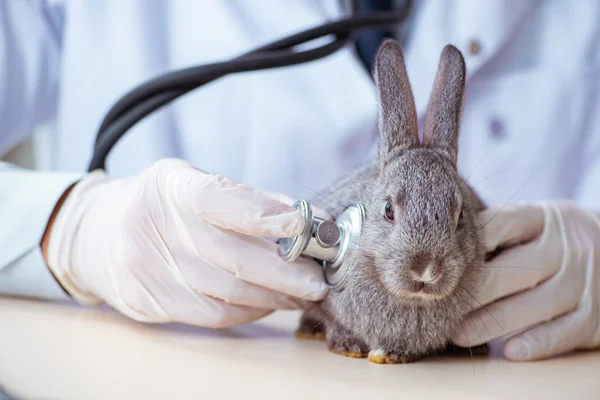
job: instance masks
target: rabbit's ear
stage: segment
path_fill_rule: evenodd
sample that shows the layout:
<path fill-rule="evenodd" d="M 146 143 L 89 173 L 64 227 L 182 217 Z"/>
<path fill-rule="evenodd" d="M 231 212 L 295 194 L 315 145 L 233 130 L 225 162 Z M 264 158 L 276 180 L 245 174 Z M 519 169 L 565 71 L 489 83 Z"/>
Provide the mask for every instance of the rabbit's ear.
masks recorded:
<path fill-rule="evenodd" d="M 437 148 L 449 157 L 456 166 L 457 159 L 459 127 L 463 103 L 466 71 L 464 59 L 459 50 L 451 45 L 447 45 L 442 52 L 435 82 L 424 121 L 423 144 L 428 147 Z"/>
<path fill-rule="evenodd" d="M 391 39 L 387 39 L 382 42 L 375 57 L 373 74 L 376 87 L 379 105 L 379 130 L 381 137 L 381 142 L 379 150 L 379 156 L 383 165 L 400 149 L 406 149 L 418 145 L 418 131 L 416 109 L 412 91 L 406 71 L 402 51 L 398 43 Z"/>

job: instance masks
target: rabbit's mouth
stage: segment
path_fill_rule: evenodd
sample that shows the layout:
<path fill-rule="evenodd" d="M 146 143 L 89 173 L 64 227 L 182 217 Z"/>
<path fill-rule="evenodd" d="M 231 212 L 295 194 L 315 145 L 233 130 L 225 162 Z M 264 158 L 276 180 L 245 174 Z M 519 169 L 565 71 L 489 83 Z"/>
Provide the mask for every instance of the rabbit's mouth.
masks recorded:
<path fill-rule="evenodd" d="M 402 297 L 410 299 L 418 299 L 426 302 L 435 301 L 445 298 L 447 294 L 443 291 L 445 285 L 441 285 L 437 283 L 442 279 L 439 276 L 435 282 L 427 282 L 414 279 L 403 284 L 403 290 L 401 291 Z"/>
<path fill-rule="evenodd" d="M 394 297 L 413 302 L 422 303 L 429 303 L 439 301 L 444 299 L 451 295 L 456 285 L 451 278 L 451 274 L 441 272 L 434 275 L 429 275 L 425 274 L 416 276 L 409 271 L 400 277 L 382 276 L 380 280 L 387 291 L 391 293 Z"/>
<path fill-rule="evenodd" d="M 438 301 L 445 298 L 451 294 L 456 284 L 454 280 L 451 266 L 447 264 L 443 257 L 434 257 L 428 254 L 418 253 L 400 270 L 399 276 L 388 276 L 388 279 L 396 281 L 385 286 L 396 288 L 395 293 L 405 299 L 416 300 L 422 302 L 431 302 Z"/>

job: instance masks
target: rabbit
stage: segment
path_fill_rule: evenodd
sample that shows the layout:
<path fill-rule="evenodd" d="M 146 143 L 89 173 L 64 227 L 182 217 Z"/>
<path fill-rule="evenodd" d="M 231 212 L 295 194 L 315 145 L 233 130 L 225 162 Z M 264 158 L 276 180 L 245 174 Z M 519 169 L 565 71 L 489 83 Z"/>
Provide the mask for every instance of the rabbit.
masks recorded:
<path fill-rule="evenodd" d="M 377 156 L 341 179 L 312 203 L 335 217 L 341 213 L 345 204 L 360 202 L 365 206 L 365 220 L 358 250 L 354 254 L 354 265 L 345 277 L 340 290 L 333 288 L 323 301 L 303 312 L 295 336 L 309 338 L 325 338 L 330 352 L 350 357 L 367 357 L 370 362 L 391 364 L 412 362 L 434 353 L 448 349 L 450 335 L 475 304 L 477 290 L 481 285 L 485 252 L 482 229 L 477 220 L 477 213 L 485 208 L 483 201 L 457 172 L 457 152 L 460 120 L 463 103 L 466 68 L 463 56 L 457 48 L 449 44 L 442 51 L 437 74 L 425 117 L 422 142 L 419 138 L 415 103 L 405 67 L 402 49 L 394 39 L 385 39 L 376 52 L 373 73 L 379 107 L 378 121 L 380 140 Z"/>

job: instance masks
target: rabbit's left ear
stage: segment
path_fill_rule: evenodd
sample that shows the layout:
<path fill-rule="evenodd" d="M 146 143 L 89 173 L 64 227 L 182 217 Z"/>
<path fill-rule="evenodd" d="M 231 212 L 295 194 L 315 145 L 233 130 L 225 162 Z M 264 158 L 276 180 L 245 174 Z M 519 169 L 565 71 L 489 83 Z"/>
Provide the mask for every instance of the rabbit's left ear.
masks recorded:
<path fill-rule="evenodd" d="M 448 157 L 456 166 L 458 147 L 459 127 L 464 97 L 464 93 L 466 69 L 464 59 L 460 51 L 452 45 L 447 45 L 442 52 L 437 74 L 425 117 L 423 136 L 423 145 L 437 149 Z"/>

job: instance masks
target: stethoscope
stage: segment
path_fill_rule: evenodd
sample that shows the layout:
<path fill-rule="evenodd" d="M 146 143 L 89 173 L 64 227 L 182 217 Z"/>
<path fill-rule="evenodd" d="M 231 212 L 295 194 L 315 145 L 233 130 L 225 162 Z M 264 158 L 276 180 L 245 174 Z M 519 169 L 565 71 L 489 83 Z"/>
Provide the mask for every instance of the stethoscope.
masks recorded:
<path fill-rule="evenodd" d="M 348 17 L 303 31 L 268 44 L 228 61 L 197 66 L 170 72 L 146 82 L 128 92 L 116 102 L 106 115 L 97 133 L 93 155 L 87 171 L 105 168 L 106 158 L 119 139 L 138 122 L 153 112 L 189 92 L 228 74 L 283 67 L 314 61 L 332 54 L 350 43 L 356 33 L 365 29 L 386 28 L 401 24 L 409 14 L 410 2 L 401 10 L 357 14 L 357 0 L 352 2 L 352 14 Z M 310 204 L 303 199 L 294 204 L 305 220 L 305 229 L 298 237 L 278 239 L 279 254 L 283 259 L 291 262 L 301 257 L 312 258 L 322 265 L 326 282 L 331 286 L 338 286 L 351 268 L 355 252 L 359 245 L 365 214 L 362 204 L 349 204 L 334 221 L 323 220 L 313 215 Z M 332 41 L 319 47 L 295 52 L 294 47 L 330 35 L 335 36 Z"/>

